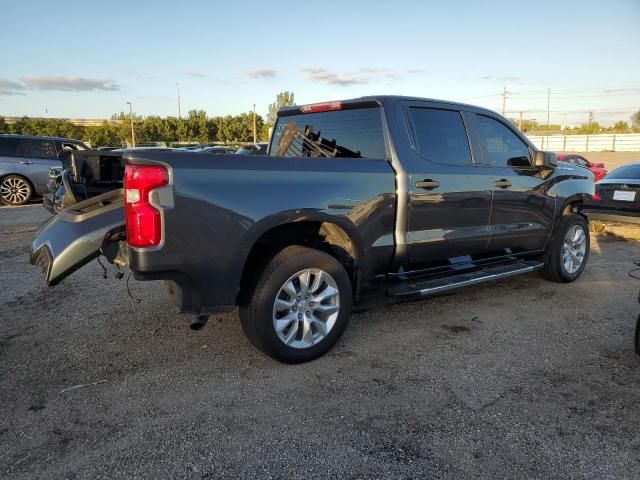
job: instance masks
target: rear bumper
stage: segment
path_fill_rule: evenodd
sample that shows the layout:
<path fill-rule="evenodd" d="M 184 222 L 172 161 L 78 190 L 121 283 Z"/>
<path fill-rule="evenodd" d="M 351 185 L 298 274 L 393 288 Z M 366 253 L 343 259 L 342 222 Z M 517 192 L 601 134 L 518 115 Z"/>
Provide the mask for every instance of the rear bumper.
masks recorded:
<path fill-rule="evenodd" d="M 52 286 L 57 284 L 67 276 L 104 252 L 108 246 L 116 241 L 119 234 L 124 231 L 124 216 L 122 200 L 122 191 L 115 191 L 100 197 L 79 203 L 74 208 L 62 212 L 52 217 L 39 228 L 31 244 L 31 263 L 39 267 L 48 285 Z M 105 203 L 111 199 L 114 203 Z"/>
<path fill-rule="evenodd" d="M 612 210 L 608 210 L 588 211 L 588 210 L 584 212 L 590 221 L 598 221 L 626 223 L 640 224 L 640 213 L 627 212 Z"/>

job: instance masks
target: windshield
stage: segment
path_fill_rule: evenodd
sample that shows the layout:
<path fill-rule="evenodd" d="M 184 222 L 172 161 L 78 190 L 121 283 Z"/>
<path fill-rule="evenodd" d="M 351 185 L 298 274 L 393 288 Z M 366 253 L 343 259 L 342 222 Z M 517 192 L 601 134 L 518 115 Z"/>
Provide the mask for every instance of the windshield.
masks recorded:
<path fill-rule="evenodd" d="M 256 150 L 256 148 L 249 147 L 245 147 L 236 151 L 237 154 L 254 154 Z"/>
<path fill-rule="evenodd" d="M 270 155 L 275 156 L 339 157 L 384 159 L 386 157 L 381 115 L 379 107 L 322 112 L 307 114 L 297 114 L 279 117 L 274 130 Z"/>
<path fill-rule="evenodd" d="M 634 164 L 620 167 L 607 175 L 605 179 L 640 179 L 640 164 Z"/>

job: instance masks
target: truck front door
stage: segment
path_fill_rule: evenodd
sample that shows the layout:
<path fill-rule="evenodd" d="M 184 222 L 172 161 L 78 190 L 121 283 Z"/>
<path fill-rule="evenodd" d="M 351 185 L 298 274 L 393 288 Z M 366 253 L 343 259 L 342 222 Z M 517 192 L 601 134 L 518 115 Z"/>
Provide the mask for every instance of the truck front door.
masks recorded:
<path fill-rule="evenodd" d="M 488 250 L 495 255 L 543 250 L 550 235 L 554 219 L 555 199 L 547 194 L 547 186 L 540 170 L 532 166 L 531 153 L 528 145 L 501 119 L 480 113 L 468 115 L 472 118 L 474 126 L 473 130 L 480 153 L 481 161 L 491 172 L 492 177 L 493 199 L 491 219 L 491 237 Z"/>

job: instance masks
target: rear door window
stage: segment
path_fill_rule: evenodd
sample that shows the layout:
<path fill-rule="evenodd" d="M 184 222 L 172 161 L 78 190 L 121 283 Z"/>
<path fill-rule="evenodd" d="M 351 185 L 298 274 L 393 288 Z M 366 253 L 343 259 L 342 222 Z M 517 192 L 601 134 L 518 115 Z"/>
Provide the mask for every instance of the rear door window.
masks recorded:
<path fill-rule="evenodd" d="M 46 140 L 24 138 L 21 139 L 17 149 L 17 156 L 30 158 L 51 159 L 57 159 L 57 153 L 54 141 Z"/>
<path fill-rule="evenodd" d="M 515 133 L 502 123 L 490 117 L 484 115 L 476 114 L 475 119 L 476 128 L 483 159 L 483 163 L 498 167 L 527 167 L 531 166 L 530 153 L 527 145 L 515 135 Z"/>
<path fill-rule="evenodd" d="M 451 165 L 471 165 L 471 152 L 467 134 L 461 115 L 459 111 L 414 107 L 410 107 L 409 111 L 415 150 L 426 159 L 433 162 Z"/>
<path fill-rule="evenodd" d="M 5 137 L 0 137 L 0 156 L 15 156 L 20 139 L 19 138 Z"/>
<path fill-rule="evenodd" d="M 385 145 L 380 107 L 373 107 L 311 113 L 307 114 L 301 113 L 279 117 L 274 129 L 272 143 L 270 151 L 270 156 L 336 157 L 382 159 L 386 158 Z"/>

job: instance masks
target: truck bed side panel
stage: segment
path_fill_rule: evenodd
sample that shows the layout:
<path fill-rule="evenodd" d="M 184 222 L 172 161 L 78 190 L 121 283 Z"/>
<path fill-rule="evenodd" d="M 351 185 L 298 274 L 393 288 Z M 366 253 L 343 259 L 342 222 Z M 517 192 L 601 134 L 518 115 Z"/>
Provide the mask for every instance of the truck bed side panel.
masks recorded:
<path fill-rule="evenodd" d="M 228 155 L 174 154 L 144 152 L 127 156 L 127 163 L 161 162 L 172 168 L 174 207 L 164 211 L 166 237 L 160 250 L 132 250 L 130 262 L 138 278 L 171 278 L 196 294 L 191 302 L 193 309 L 205 311 L 214 307 L 234 304 L 246 259 L 259 237 L 276 226 L 299 221 L 326 221 L 341 225 L 356 246 L 359 267 L 367 275 L 382 273 L 390 263 L 393 253 L 394 203 L 394 175 L 387 161 L 356 158 L 293 158 Z"/>

